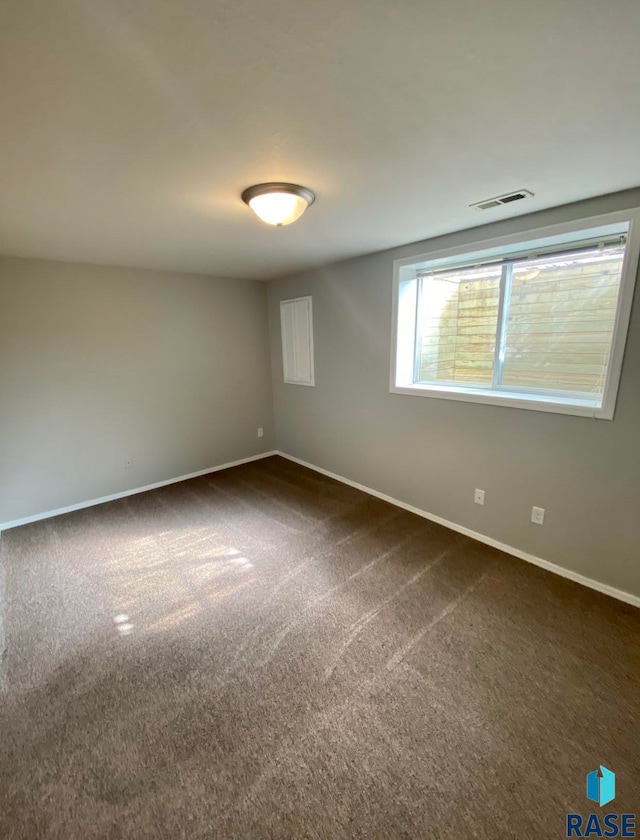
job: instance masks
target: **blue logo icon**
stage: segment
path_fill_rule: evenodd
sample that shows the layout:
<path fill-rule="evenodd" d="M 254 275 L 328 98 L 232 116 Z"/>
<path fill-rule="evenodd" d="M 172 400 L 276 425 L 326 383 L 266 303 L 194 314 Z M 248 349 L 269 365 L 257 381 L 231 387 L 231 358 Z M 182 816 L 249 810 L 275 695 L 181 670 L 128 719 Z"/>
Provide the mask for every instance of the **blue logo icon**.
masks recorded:
<path fill-rule="evenodd" d="M 587 774 L 586 781 L 586 792 L 587 798 L 597 803 L 601 806 L 605 805 L 610 802 L 615 798 L 615 774 L 600 764 L 600 769 Z"/>
<path fill-rule="evenodd" d="M 590 813 L 586 818 L 577 813 L 567 813 L 566 818 L 566 838 L 604 837 L 609 838 L 636 838 L 636 813 L 608 813 L 604 814 Z M 612 801 L 615 797 L 615 773 L 600 764 L 599 770 L 588 773 L 586 777 L 586 794 L 588 799 L 602 806 Z"/>

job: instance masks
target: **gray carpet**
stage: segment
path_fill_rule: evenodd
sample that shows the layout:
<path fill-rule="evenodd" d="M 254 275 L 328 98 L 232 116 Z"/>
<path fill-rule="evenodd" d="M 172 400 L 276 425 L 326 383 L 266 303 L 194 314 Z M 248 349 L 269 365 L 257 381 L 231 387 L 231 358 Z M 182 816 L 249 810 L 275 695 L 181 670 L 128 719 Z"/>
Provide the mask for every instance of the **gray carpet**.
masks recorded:
<path fill-rule="evenodd" d="M 4 840 L 170 838 L 561 838 L 566 812 L 600 810 L 585 799 L 585 774 L 603 764 L 617 773 L 616 812 L 637 810 L 640 775 L 640 616 L 639 611 L 544 572 L 280 458 L 276 457 L 6 532 L 1 543 L 6 579 L 6 656 L 0 714 L 0 836 Z"/>

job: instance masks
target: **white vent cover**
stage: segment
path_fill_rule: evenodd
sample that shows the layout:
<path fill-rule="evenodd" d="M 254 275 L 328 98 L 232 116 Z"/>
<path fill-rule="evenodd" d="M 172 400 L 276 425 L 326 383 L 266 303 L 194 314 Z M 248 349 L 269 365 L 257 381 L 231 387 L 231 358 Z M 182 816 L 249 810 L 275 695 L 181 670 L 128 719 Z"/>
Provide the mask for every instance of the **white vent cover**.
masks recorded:
<path fill-rule="evenodd" d="M 284 382 L 290 384 L 313 386 L 314 381 L 313 324 L 312 311 L 312 296 L 280 301 Z"/>
<path fill-rule="evenodd" d="M 522 189 L 510 193 L 495 197 L 471 204 L 468 206 L 484 210 L 504 205 L 530 197 L 534 195 L 530 190 Z"/>

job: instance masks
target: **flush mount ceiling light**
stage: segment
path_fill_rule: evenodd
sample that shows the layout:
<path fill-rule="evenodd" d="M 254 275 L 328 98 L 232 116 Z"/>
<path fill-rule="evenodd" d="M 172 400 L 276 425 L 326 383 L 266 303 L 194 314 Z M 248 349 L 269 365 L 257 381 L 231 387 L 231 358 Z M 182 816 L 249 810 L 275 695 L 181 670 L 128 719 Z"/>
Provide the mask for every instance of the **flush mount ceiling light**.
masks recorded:
<path fill-rule="evenodd" d="M 242 193 L 242 199 L 254 212 L 259 218 L 268 224 L 276 226 L 284 226 L 295 222 L 315 200 L 315 195 L 310 189 L 296 184 L 274 182 L 251 186 Z"/>

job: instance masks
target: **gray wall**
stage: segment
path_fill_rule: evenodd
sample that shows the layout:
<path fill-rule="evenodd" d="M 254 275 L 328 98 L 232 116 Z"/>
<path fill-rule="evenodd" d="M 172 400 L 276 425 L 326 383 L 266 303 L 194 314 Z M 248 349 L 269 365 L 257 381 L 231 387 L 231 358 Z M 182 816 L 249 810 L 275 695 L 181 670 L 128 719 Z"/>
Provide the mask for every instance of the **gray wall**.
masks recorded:
<path fill-rule="evenodd" d="M 636 294 L 615 418 L 610 421 L 389 393 L 392 269 L 393 259 L 562 221 L 640 205 L 640 189 L 495 224 L 340 263 L 270 284 L 269 298 L 277 446 L 280 450 L 517 548 L 620 589 L 640 595 L 640 292 Z M 307 294 L 313 295 L 316 387 L 283 385 L 278 301 Z M 543 527 L 530 523 L 531 505 L 547 508 Z M 487 490 L 485 507 L 473 504 L 473 490 L 477 487 Z"/>
<path fill-rule="evenodd" d="M 35 260 L 0 258 L 0 523 L 171 478 L 272 449 L 274 443 L 265 283 Z M 133 470 L 124 466 L 129 455 L 135 460 Z M 257 427 L 264 427 L 264 438 L 257 439 Z"/>

